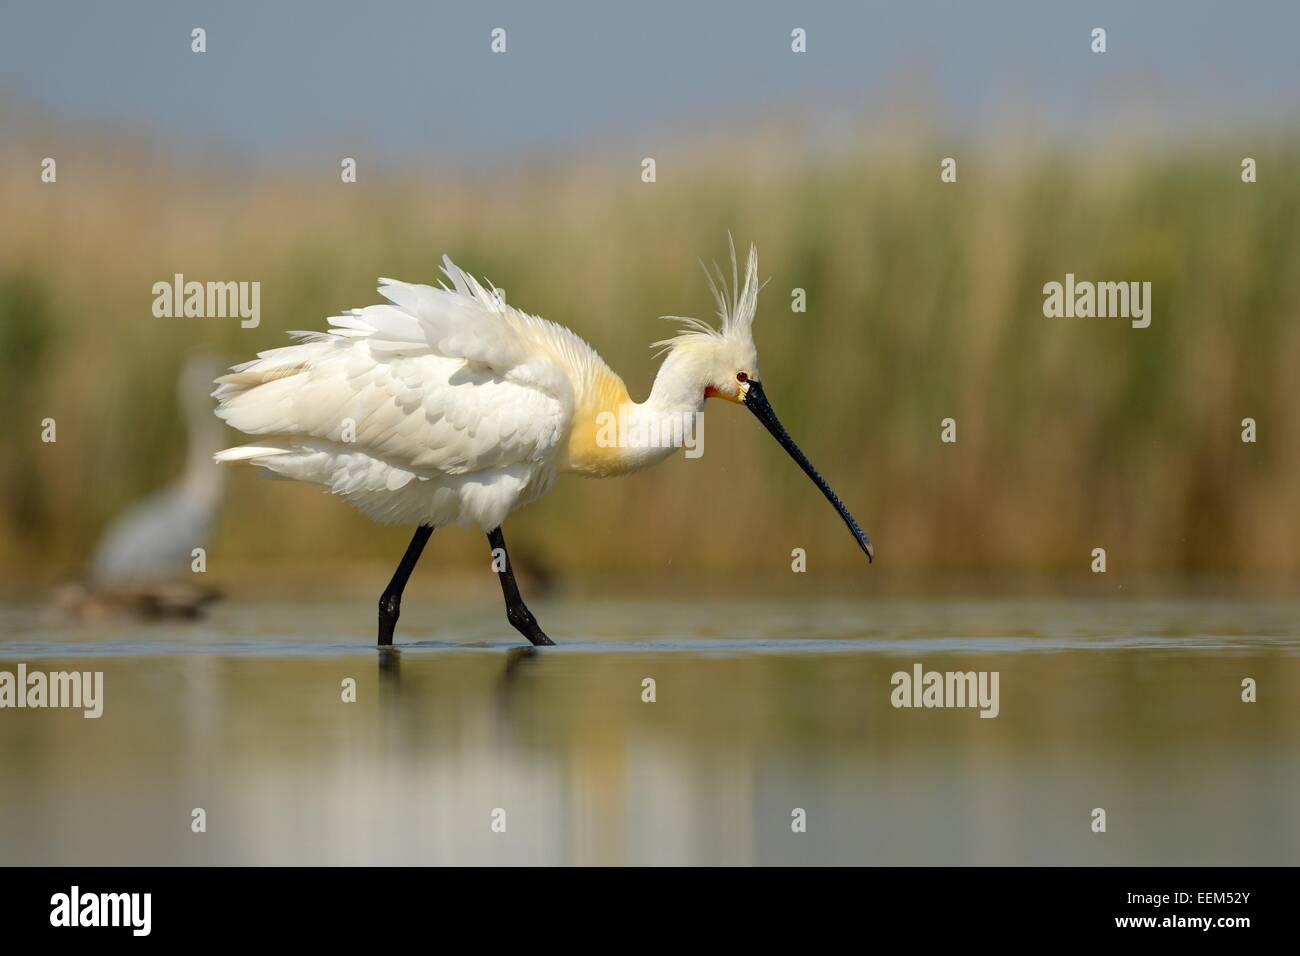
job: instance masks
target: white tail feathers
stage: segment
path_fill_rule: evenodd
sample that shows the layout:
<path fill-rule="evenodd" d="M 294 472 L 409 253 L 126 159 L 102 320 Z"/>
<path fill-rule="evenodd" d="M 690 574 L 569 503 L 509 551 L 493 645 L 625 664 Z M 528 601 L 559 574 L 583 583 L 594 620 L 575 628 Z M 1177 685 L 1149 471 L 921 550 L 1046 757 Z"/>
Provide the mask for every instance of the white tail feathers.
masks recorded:
<path fill-rule="evenodd" d="M 245 445 L 222 450 L 214 455 L 214 460 L 219 463 L 239 464 L 251 462 L 256 459 L 262 459 L 288 453 L 292 450 L 284 446 L 262 445 Z"/>

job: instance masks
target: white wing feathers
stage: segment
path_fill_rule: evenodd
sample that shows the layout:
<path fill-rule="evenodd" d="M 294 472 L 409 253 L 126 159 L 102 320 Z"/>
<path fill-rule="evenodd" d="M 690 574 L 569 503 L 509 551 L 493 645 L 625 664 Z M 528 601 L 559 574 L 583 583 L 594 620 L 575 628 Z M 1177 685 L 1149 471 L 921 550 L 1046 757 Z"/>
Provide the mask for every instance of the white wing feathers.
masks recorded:
<path fill-rule="evenodd" d="M 381 521 L 499 524 L 511 508 L 540 494 L 553 479 L 555 453 L 564 443 L 582 376 L 602 361 L 568 329 L 518 311 L 444 258 L 452 288 L 415 285 L 382 278 L 379 291 L 390 301 L 329 318 L 330 331 L 292 333 L 301 343 L 267 351 L 217 380 L 218 416 L 258 441 L 217 454 L 218 461 L 253 463 L 286 477 L 322 483 Z"/>
<path fill-rule="evenodd" d="M 559 399 L 571 399 L 572 385 L 564 367 L 557 367 L 548 340 L 557 326 L 509 307 L 498 289 L 487 289 L 444 256 L 443 271 L 452 284 L 452 288 L 411 284 L 388 278 L 380 278 L 378 290 L 390 303 L 353 310 L 328 320 L 335 336 L 367 340 L 373 353 L 407 354 L 413 347 L 493 370 L 513 380 L 543 388 Z"/>

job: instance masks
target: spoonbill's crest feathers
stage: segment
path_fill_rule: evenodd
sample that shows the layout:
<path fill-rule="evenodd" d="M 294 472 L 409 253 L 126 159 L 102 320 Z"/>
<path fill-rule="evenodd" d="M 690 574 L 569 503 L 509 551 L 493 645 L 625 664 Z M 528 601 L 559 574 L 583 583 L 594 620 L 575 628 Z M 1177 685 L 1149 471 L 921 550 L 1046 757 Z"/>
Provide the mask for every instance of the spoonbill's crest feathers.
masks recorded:
<path fill-rule="evenodd" d="M 756 245 L 751 244 L 748 254 L 743 287 L 740 281 L 737 255 L 734 243 L 729 235 L 731 282 L 727 281 L 721 269 L 715 261 L 712 271 L 701 261 L 701 266 L 716 304 L 719 326 L 715 327 L 697 318 L 678 316 L 662 316 L 665 320 L 677 322 L 682 327 L 673 337 L 655 342 L 651 347 L 663 351 L 692 340 L 699 342 L 701 338 L 723 341 L 740 346 L 753 347 L 752 327 L 757 309 L 758 294 L 766 283 L 758 280 L 758 262 Z"/>

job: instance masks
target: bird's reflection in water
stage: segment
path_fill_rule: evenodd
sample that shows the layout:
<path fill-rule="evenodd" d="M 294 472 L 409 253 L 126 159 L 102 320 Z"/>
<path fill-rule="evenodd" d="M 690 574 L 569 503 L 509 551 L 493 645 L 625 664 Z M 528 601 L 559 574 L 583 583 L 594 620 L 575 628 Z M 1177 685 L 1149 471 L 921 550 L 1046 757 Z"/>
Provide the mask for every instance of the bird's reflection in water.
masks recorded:
<path fill-rule="evenodd" d="M 394 740 L 410 743 L 413 735 L 418 737 L 423 721 L 421 714 L 426 714 L 432 701 L 421 701 L 419 693 L 408 701 L 403 701 L 401 691 L 402 651 L 396 646 L 378 647 L 377 668 L 377 680 L 381 719 Z M 496 684 L 496 699 L 499 728 L 502 734 L 510 737 L 523 676 L 542 657 L 535 647 L 527 646 L 507 649 L 501 675 Z"/>
<path fill-rule="evenodd" d="M 502 689 L 506 689 L 519 675 L 526 667 L 528 662 L 536 660 L 538 656 L 537 648 L 530 646 L 522 646 L 509 649 L 506 655 L 506 663 L 501 683 Z"/>
<path fill-rule="evenodd" d="M 520 691 L 524 684 L 522 678 L 535 667 L 542 655 L 532 646 L 511 648 L 507 651 L 505 665 L 497 684 L 497 737 L 500 745 L 509 747 L 519 742 L 517 731 L 525 728 L 532 721 L 527 713 L 520 714 L 518 705 L 521 699 Z"/>
<path fill-rule="evenodd" d="M 401 661 L 400 650 L 396 647 L 390 645 L 378 647 L 378 683 L 380 691 L 380 700 L 386 704 L 395 703 L 399 695 Z"/>
<path fill-rule="evenodd" d="M 377 746 L 394 759 L 400 761 L 400 755 L 416 744 L 419 733 L 419 722 L 418 713 L 409 713 L 404 720 L 401 711 L 401 653 L 398 648 L 391 646 L 378 647 L 377 670 Z M 417 709 L 408 707 L 408 711 Z"/>
<path fill-rule="evenodd" d="M 520 685 L 520 679 L 540 656 L 535 646 L 512 648 L 507 651 L 505 665 L 497 686 L 498 704 L 503 712 L 508 709 Z"/>

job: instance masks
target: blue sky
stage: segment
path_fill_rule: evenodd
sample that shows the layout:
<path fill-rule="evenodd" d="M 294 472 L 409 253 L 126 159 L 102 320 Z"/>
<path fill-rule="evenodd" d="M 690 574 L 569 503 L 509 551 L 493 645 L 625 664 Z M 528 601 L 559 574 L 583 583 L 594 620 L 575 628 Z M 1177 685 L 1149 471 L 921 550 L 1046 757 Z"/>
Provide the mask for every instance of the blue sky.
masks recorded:
<path fill-rule="evenodd" d="M 782 111 L 801 114 L 822 128 L 851 123 L 888 102 L 924 102 L 935 123 L 963 134 L 978 133 L 1009 113 L 1045 136 L 1088 136 L 1115 122 L 1135 123 L 1154 134 L 1295 123 L 1300 82 L 1300 4 L 1280 2 L 975 3 L 727 2 L 527 0 L 507 3 L 375 2 L 190 2 L 166 0 L 102 3 L 4 0 L 0 36 L 0 103 L 69 126 L 89 125 L 151 137 L 182 152 L 221 148 L 255 161 L 337 147 L 394 161 L 431 156 L 461 162 L 503 159 L 538 150 L 561 155 L 612 142 L 639 148 L 649 138 L 750 125 Z M 1107 28 L 1109 52 L 1099 57 L 1087 49 L 1092 26 Z M 492 55 L 488 35 L 496 25 L 507 29 L 508 54 Z M 190 53 L 190 29 L 198 25 L 208 30 L 208 53 Z M 790 53 L 790 29 L 808 30 L 808 54 Z"/>

